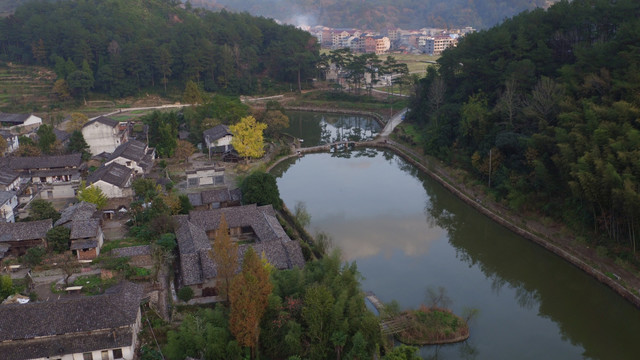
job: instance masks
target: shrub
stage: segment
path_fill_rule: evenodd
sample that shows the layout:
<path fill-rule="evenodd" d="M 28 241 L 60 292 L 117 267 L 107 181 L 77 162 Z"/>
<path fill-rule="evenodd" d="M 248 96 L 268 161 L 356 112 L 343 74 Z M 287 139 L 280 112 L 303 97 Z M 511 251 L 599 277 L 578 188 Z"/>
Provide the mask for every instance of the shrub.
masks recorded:
<path fill-rule="evenodd" d="M 193 298 L 194 294 L 194 293 L 193 289 L 187 286 L 184 286 L 178 291 L 177 296 L 181 301 L 187 302 Z"/>
<path fill-rule="evenodd" d="M 68 228 L 61 226 L 56 226 L 47 232 L 46 237 L 48 246 L 54 251 L 60 253 L 69 250 L 70 235 L 70 231 Z"/>
<path fill-rule="evenodd" d="M 25 255 L 20 258 L 21 262 L 27 266 L 34 267 L 41 264 L 43 258 L 46 253 L 46 249 L 42 247 L 35 247 L 27 250 Z"/>
<path fill-rule="evenodd" d="M 248 176 L 242 181 L 241 188 L 243 195 L 243 203 L 248 204 L 257 203 L 259 206 L 272 204 L 274 208 L 278 210 L 282 208 L 282 203 L 276 181 L 275 177 L 269 173 L 261 172 L 254 172 Z"/>

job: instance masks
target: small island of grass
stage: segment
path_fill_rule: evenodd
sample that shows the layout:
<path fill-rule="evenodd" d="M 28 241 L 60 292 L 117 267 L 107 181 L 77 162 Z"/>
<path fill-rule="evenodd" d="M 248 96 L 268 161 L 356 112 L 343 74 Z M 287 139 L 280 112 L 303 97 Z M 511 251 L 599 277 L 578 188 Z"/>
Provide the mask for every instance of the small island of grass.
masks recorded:
<path fill-rule="evenodd" d="M 403 329 L 395 334 L 396 338 L 401 342 L 408 345 L 430 345 L 460 342 L 466 340 L 469 336 L 469 326 L 465 320 L 446 309 L 434 307 L 427 307 L 423 305 L 418 310 L 409 310 L 401 312 L 398 318 L 402 319 L 404 324 Z"/>

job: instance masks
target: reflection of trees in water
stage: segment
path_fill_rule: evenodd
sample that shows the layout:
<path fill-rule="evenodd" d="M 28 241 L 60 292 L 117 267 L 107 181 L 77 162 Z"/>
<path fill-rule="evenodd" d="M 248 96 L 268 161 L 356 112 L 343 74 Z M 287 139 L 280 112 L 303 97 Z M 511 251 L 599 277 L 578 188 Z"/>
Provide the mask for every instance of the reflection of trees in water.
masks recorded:
<path fill-rule="evenodd" d="M 332 133 L 328 128 L 328 124 L 325 122 L 321 121 L 320 124 L 320 144 L 327 144 L 332 142 Z"/>
<path fill-rule="evenodd" d="M 629 347 L 611 345 L 632 342 L 632 333 L 640 332 L 640 321 L 632 322 L 624 320 L 629 316 L 640 319 L 635 309 L 618 299 L 618 307 L 628 306 L 628 311 L 616 311 L 612 304 L 611 294 L 603 287 L 593 287 L 593 281 L 576 269 L 531 243 L 494 224 L 431 180 L 425 180 L 423 176 L 419 176 L 428 195 L 425 211 L 430 221 L 448 232 L 450 245 L 455 248 L 456 258 L 472 267 L 477 266 L 490 282 L 491 289 L 496 296 L 506 287 L 513 290 L 514 299 L 521 308 L 537 311 L 539 316 L 551 319 L 558 327 L 562 338 L 574 345 L 584 348 L 584 357 L 603 358 L 625 358 L 631 354 Z M 593 314 L 598 314 L 597 321 L 593 321 Z"/>
<path fill-rule="evenodd" d="M 434 360 L 442 360 L 453 359 L 452 357 L 445 355 L 448 353 L 441 353 L 440 350 L 449 347 L 457 347 L 458 351 L 458 356 L 454 358 L 456 359 L 474 360 L 479 356 L 479 352 L 474 344 L 473 344 L 468 340 L 461 343 L 456 344 L 440 345 L 434 345 L 428 346 L 423 348 L 421 355 L 423 359 Z M 424 354 L 429 351 L 433 351 L 429 354 Z"/>
<path fill-rule="evenodd" d="M 328 137 L 323 131 L 321 138 L 324 144 L 333 142 L 349 140 L 350 141 L 361 141 L 373 139 L 380 129 L 379 125 L 375 121 L 375 120 L 358 116 L 340 116 L 336 117 L 332 116 L 323 116 L 320 125 L 323 130 L 329 133 Z"/>

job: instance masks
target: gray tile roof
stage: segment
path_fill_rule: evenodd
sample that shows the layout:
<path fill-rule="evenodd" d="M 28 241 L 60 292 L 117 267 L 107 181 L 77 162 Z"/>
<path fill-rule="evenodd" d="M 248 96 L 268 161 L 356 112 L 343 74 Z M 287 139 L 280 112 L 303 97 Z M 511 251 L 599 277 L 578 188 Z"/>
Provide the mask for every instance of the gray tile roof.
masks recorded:
<path fill-rule="evenodd" d="M 1 167 L 0 170 L 0 185 L 7 186 L 11 184 L 19 177 L 19 173 L 7 167 Z"/>
<path fill-rule="evenodd" d="M 275 215 L 275 212 L 271 205 L 257 207 L 255 204 L 249 205 L 208 210 L 191 211 L 189 215 L 191 221 L 201 227 L 206 231 L 214 230 L 218 228 L 220 219 L 220 214 L 224 213 L 228 224 L 230 228 L 250 226 L 261 241 L 268 241 L 281 240 L 285 241 L 290 240 L 280 225 Z"/>
<path fill-rule="evenodd" d="M 8 223 L 4 223 L 0 222 L 0 242 L 13 241 L 18 241 L 38 239 L 44 239 L 48 230 L 52 228 L 52 219 L 45 219 L 47 220 L 42 220 L 26 222 Z"/>
<path fill-rule="evenodd" d="M 300 245 L 288 237 L 276 218 L 276 214 L 271 206 L 264 206 L 258 207 L 254 204 L 243 206 L 201 211 L 191 211 L 189 215 L 176 216 L 178 227 L 176 234 L 178 244 L 180 263 L 180 275 L 182 285 L 193 285 L 201 283 L 206 279 L 215 278 L 217 273 L 216 265 L 208 254 L 212 251 L 212 244 L 207 235 L 208 231 L 217 230 L 223 213 L 230 228 L 251 226 L 258 239 L 254 244 L 241 244 L 238 249 L 239 260 L 250 245 L 259 254 L 264 254 L 269 262 L 278 269 L 287 269 L 304 266 L 304 261 Z"/>
<path fill-rule="evenodd" d="M 90 219 L 88 220 L 74 220 L 71 225 L 70 240 L 88 238 L 94 238 L 98 235 L 100 228 L 100 219 Z"/>
<path fill-rule="evenodd" d="M 17 124 L 21 124 L 25 122 L 31 115 L 32 114 L 18 114 L 4 113 L 0 113 L 0 122 L 6 123 Z"/>
<path fill-rule="evenodd" d="M 81 154 L 70 154 L 66 155 L 55 155 L 45 156 L 23 157 L 7 157 L 2 159 L 1 164 L 17 171 L 39 170 L 38 169 L 46 170 L 53 169 L 64 169 L 66 168 L 75 169 L 79 168 L 82 164 Z"/>
<path fill-rule="evenodd" d="M 222 189 L 217 189 L 204 191 L 201 193 L 202 199 L 202 203 L 205 204 L 218 203 L 227 202 L 231 201 L 231 196 L 227 187 Z"/>
<path fill-rule="evenodd" d="M 97 118 L 88 122 L 83 125 L 83 128 L 95 123 L 101 123 L 111 127 L 115 127 L 119 125 L 118 121 L 108 117 L 101 116 Z"/>
<path fill-rule="evenodd" d="M 226 125 L 218 125 L 214 127 L 203 131 L 203 136 L 206 141 L 207 137 L 208 137 L 210 142 L 214 141 L 223 137 L 227 135 L 232 135 L 228 126 Z"/>
<path fill-rule="evenodd" d="M 101 180 L 110 184 L 117 186 L 121 188 L 125 187 L 128 181 L 131 177 L 133 173 L 132 169 L 120 164 L 116 163 L 112 163 L 106 166 L 102 166 L 87 177 L 87 183 L 92 184 L 96 182 Z"/>
<path fill-rule="evenodd" d="M 63 143 L 68 140 L 71 136 L 71 134 L 65 131 L 54 128 L 53 131 L 58 141 L 59 141 L 62 143 Z"/>
<path fill-rule="evenodd" d="M 78 239 L 76 240 L 71 240 L 70 250 L 92 249 L 98 247 L 98 241 L 93 239 Z"/>
<path fill-rule="evenodd" d="M 108 290 L 105 294 L 91 297 L 78 297 L 46 302 L 6 305 L 0 306 L 0 353 L 14 360 L 37 358 L 44 358 L 61 354 L 90 352 L 88 351 L 130 346 L 133 338 L 132 327 L 136 322 L 144 286 L 128 282 L 123 282 Z"/>
<path fill-rule="evenodd" d="M 4 204 L 16 195 L 16 192 L 14 191 L 0 191 L 0 205 Z"/>
<path fill-rule="evenodd" d="M 130 140 L 118 146 L 109 157 L 106 161 L 110 161 L 119 157 L 121 157 L 138 162 L 142 161 L 147 154 L 147 146 L 142 142 L 135 140 Z"/>
<path fill-rule="evenodd" d="M 201 193 L 188 193 L 187 196 L 192 206 L 196 207 L 199 206 L 203 205 Z"/>
<path fill-rule="evenodd" d="M 61 213 L 60 219 L 55 222 L 54 226 L 60 226 L 76 220 L 87 220 L 93 217 L 97 210 L 97 205 L 83 201 L 72 205 L 64 209 Z"/>

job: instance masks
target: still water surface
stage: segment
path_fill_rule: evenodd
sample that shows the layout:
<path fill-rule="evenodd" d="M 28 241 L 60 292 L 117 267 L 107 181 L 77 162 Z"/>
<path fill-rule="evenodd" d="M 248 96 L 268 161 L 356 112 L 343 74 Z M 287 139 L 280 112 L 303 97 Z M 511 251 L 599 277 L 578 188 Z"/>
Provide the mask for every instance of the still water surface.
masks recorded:
<path fill-rule="evenodd" d="M 479 314 L 471 324 L 471 337 L 466 343 L 422 348 L 421 355 L 426 358 L 453 359 L 640 359 L 640 312 L 607 288 L 556 256 L 499 226 L 456 198 L 439 185 L 393 154 L 366 148 L 350 153 L 314 154 L 279 165 L 273 172 L 277 176 L 281 197 L 290 208 L 300 201 L 305 203 L 312 217 L 311 230 L 329 233 L 336 246 L 341 248 L 345 260 L 356 262 L 363 276 L 362 289 L 375 292 L 385 303 L 396 299 L 403 308 L 415 308 L 425 301 L 425 291 L 443 286 L 452 301 L 451 308 L 460 315 L 466 308 L 479 309 Z"/>
<path fill-rule="evenodd" d="M 360 116 L 305 112 L 299 111 L 288 111 L 287 114 L 290 120 L 290 125 L 286 132 L 294 136 L 303 140 L 302 147 L 308 147 L 330 143 L 345 140 L 360 141 L 373 139 L 380 131 L 380 125 L 373 119 Z"/>

